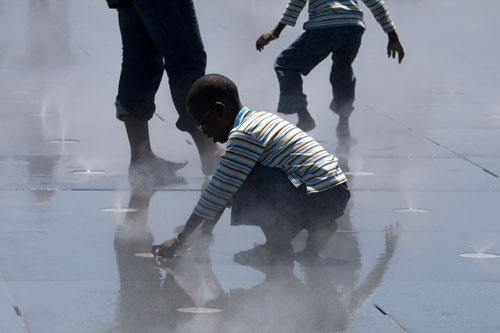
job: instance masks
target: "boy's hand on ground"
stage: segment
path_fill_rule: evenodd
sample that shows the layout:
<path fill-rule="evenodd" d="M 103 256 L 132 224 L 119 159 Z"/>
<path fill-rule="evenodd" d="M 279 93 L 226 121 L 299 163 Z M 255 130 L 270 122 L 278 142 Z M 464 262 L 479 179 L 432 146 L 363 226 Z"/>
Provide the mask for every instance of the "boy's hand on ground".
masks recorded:
<path fill-rule="evenodd" d="M 277 39 L 278 37 L 273 35 L 271 32 L 270 32 L 262 34 L 257 40 L 256 43 L 256 48 L 258 51 L 262 51 L 264 48 L 264 46 L 268 44 L 273 40 Z"/>
<path fill-rule="evenodd" d="M 158 256 L 170 258 L 173 257 L 176 251 L 179 247 L 180 245 L 175 236 L 174 238 L 167 240 L 161 244 L 157 245 L 153 245 L 152 249 L 151 251 L 153 255 Z"/>
<path fill-rule="evenodd" d="M 401 63 L 404 57 L 404 50 L 399 40 L 397 33 L 393 31 L 388 34 L 389 40 L 387 47 L 387 51 L 388 57 L 396 58 L 395 57 L 397 52 L 398 56 L 398 63 Z"/>

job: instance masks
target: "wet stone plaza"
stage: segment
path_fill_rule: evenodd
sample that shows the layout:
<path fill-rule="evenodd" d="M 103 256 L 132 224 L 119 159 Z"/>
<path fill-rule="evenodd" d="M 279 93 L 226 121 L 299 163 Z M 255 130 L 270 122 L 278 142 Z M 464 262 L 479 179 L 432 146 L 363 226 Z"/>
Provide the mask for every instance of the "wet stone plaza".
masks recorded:
<path fill-rule="evenodd" d="M 316 264 L 294 263 L 255 267 L 238 262 L 234 255 L 266 241 L 261 230 L 252 226 L 230 227 L 230 211 L 226 211 L 215 228 L 208 248 L 174 260 L 150 257 L 150 247 L 171 237 L 186 222 L 207 180 L 202 172 L 198 153 L 191 137 L 175 128 L 176 116 L 165 75 L 156 98 L 157 114 L 150 122 L 151 145 L 158 155 L 175 161 L 190 160 L 175 180 L 148 191 L 131 191 L 128 176 L 130 153 L 124 125 L 116 119 L 114 103 L 121 66 L 121 42 L 116 11 L 108 9 L 105 0 L 0 0 L 0 332 L 384 332 L 500 332 L 500 73 L 497 25 L 500 2 L 492 0 L 473 2 L 462 0 L 386 0 L 406 54 L 402 64 L 386 56 L 387 37 L 361 0 L 367 27 L 354 67 L 357 78 L 355 109 L 350 121 L 354 142 L 339 143 L 334 132 L 338 117 L 328 107 L 332 96 L 328 78 L 332 60 L 326 59 L 303 80 L 316 128 L 309 133 L 330 152 L 338 156 L 349 181 L 352 197 L 334 235 L 321 253 L 324 259 Z M 207 73 L 220 73 L 231 78 L 239 87 L 242 103 L 254 110 L 276 111 L 279 89 L 273 65 L 276 58 L 301 32 L 308 10 L 302 12 L 297 27 L 284 29 L 280 37 L 261 52 L 255 51 L 256 38 L 276 25 L 287 1 L 194 0 L 208 60 Z M 307 235 L 304 231 L 293 240 L 295 250 L 303 249 Z M 295 124 L 296 115 L 284 116 Z"/>

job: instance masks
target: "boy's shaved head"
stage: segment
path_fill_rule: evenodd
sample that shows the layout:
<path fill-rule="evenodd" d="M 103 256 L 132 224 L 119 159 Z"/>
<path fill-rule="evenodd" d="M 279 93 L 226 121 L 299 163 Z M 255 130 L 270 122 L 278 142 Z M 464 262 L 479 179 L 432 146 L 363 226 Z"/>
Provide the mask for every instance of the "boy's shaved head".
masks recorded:
<path fill-rule="evenodd" d="M 225 104 L 231 112 L 239 112 L 241 105 L 239 98 L 238 90 L 233 81 L 223 75 L 215 74 L 207 74 L 207 75 L 200 77 L 191 87 L 187 97 L 187 104 L 189 112 L 192 114 L 198 110 L 203 110 L 211 107 L 217 102 L 221 102 Z"/>

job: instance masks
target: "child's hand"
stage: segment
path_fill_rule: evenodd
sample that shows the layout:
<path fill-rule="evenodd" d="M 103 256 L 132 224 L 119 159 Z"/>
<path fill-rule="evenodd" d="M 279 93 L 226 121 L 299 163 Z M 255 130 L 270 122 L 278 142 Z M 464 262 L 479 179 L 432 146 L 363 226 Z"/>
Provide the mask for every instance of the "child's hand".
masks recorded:
<path fill-rule="evenodd" d="M 158 245 L 153 245 L 152 248 L 151 253 L 156 256 L 160 256 L 169 258 L 173 257 L 176 251 L 179 247 L 181 243 L 178 242 L 176 237 L 173 238 L 168 240 Z"/>
<path fill-rule="evenodd" d="M 397 34 L 394 30 L 388 34 L 389 40 L 387 47 L 387 53 L 388 57 L 389 57 L 395 58 L 397 53 L 398 57 L 398 63 L 401 63 L 404 57 L 404 51 Z"/>
<path fill-rule="evenodd" d="M 269 44 L 272 40 L 274 40 L 278 38 L 278 36 L 276 36 L 271 32 L 270 32 L 262 34 L 257 40 L 256 43 L 256 48 L 258 51 L 262 51 L 265 45 Z"/>

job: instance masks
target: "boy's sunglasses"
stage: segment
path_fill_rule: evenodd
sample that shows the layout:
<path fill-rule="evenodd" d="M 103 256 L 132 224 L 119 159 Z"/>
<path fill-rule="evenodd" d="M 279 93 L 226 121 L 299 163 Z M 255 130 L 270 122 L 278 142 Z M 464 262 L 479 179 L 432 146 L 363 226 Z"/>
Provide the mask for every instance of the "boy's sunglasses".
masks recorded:
<path fill-rule="evenodd" d="M 204 130 L 203 123 L 206 119 L 209 114 L 214 110 L 212 109 L 209 110 L 209 111 L 205 113 L 205 114 L 201 119 L 201 120 L 196 123 L 196 126 L 200 131 L 205 132 Z"/>

